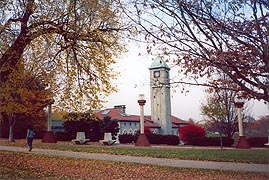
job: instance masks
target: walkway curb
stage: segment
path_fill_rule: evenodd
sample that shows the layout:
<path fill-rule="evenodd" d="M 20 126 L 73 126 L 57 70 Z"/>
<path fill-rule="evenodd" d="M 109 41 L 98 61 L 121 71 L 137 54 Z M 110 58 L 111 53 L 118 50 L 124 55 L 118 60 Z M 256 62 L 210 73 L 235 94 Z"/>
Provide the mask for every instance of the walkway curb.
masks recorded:
<path fill-rule="evenodd" d="M 152 165 L 167 166 L 185 168 L 209 169 L 216 170 L 240 171 L 240 172 L 244 171 L 251 172 L 264 172 L 269 173 L 269 164 L 255 164 L 241 163 L 219 162 L 207 161 L 185 160 L 181 160 L 162 158 L 140 157 L 121 155 L 115 155 L 95 153 L 74 152 L 68 151 L 51 150 L 45 149 L 33 149 L 32 152 L 28 152 L 28 149 L 26 148 L 7 146 L 0 146 L 0 151 L 5 151 L 22 152 L 27 153 L 40 154 L 54 156 L 61 156 L 74 158 L 78 158 L 98 160 L 102 160 L 120 162 L 127 162 Z"/>

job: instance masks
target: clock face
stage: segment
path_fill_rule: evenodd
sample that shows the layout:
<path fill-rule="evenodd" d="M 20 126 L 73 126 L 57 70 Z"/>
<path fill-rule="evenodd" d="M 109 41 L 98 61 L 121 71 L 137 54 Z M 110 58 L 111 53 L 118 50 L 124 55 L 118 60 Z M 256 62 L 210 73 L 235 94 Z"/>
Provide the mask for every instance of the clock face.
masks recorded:
<path fill-rule="evenodd" d="M 156 78 L 160 77 L 160 71 L 154 71 L 154 78 Z"/>

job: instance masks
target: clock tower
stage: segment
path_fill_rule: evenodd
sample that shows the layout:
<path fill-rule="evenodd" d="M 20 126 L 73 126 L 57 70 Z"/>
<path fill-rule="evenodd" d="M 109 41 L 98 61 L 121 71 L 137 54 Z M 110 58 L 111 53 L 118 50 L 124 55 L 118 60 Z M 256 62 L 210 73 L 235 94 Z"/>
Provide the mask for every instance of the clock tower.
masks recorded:
<path fill-rule="evenodd" d="M 161 128 L 161 130 L 160 134 L 166 135 L 171 134 L 172 134 L 171 111 L 170 89 L 170 85 L 169 74 L 170 69 L 162 58 L 162 57 L 158 56 L 153 62 L 149 68 L 150 72 L 150 83 L 151 105 L 151 119 L 156 123 L 160 124 Z"/>

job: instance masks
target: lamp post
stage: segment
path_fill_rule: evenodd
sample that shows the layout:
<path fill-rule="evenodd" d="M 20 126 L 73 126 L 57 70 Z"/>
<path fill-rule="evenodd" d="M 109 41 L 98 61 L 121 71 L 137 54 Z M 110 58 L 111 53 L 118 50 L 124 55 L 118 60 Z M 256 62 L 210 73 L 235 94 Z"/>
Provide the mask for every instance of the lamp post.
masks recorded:
<path fill-rule="evenodd" d="M 140 109 L 140 133 L 138 138 L 135 144 L 137 146 L 150 146 L 150 144 L 148 140 L 146 135 L 144 133 L 144 106 L 146 102 L 145 97 L 145 95 L 143 94 L 139 94 L 138 105 L 139 103 Z"/>
<path fill-rule="evenodd" d="M 52 112 L 52 105 L 54 102 L 53 98 L 52 100 L 51 98 L 48 102 L 48 106 L 47 121 L 47 130 L 44 135 L 42 141 L 42 142 L 47 143 L 56 143 L 57 141 L 55 137 L 54 136 L 53 131 L 52 133 L 51 128 Z"/>
<path fill-rule="evenodd" d="M 140 110 L 140 134 L 144 134 L 144 106 L 146 102 L 144 94 L 140 94 L 139 97 L 138 104 L 139 102 Z"/>
<path fill-rule="evenodd" d="M 235 97 L 234 102 L 234 104 L 237 109 L 238 122 L 239 136 L 237 138 L 235 144 L 234 142 L 234 146 L 235 148 L 244 149 L 249 149 L 250 147 L 250 146 L 245 136 L 244 135 L 243 128 L 242 113 L 242 109 L 244 105 L 244 99 L 242 98 Z"/>
<path fill-rule="evenodd" d="M 52 104 L 51 102 L 48 106 L 48 113 L 47 122 L 48 120 L 47 125 L 47 131 L 51 131 L 51 126 L 52 112 Z"/>

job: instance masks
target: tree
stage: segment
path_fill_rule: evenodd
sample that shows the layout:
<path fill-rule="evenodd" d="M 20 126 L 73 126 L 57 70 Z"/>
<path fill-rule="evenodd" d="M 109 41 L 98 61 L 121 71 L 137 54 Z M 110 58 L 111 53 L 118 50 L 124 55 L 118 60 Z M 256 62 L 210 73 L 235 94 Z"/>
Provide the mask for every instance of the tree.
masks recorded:
<path fill-rule="evenodd" d="M 263 0 L 221 0 L 217 1 L 207 0 L 201 0 L 195 1 L 187 0 L 169 1 L 149 0 L 143 1 L 137 0 L 133 0 L 134 10 L 123 5 L 128 16 L 138 27 L 137 32 L 144 35 L 147 42 L 150 43 L 147 48 L 149 53 L 156 49 L 160 49 L 164 55 L 171 55 L 167 60 L 176 65 L 180 68 L 180 73 L 185 74 L 188 78 L 188 82 L 182 80 L 178 82 L 194 85 L 204 85 L 216 88 L 226 88 L 225 84 L 234 83 L 238 86 L 229 89 L 236 91 L 245 91 L 244 97 L 255 98 L 269 103 L 269 5 L 269 1 Z M 225 81 L 215 76 L 217 73 L 224 73 L 229 77 L 229 81 Z M 197 81 L 200 77 L 209 78 L 215 78 L 213 81 L 205 83 Z M 191 76 L 195 81 L 190 82 Z"/>
<path fill-rule="evenodd" d="M 180 134 L 180 139 L 185 143 L 186 143 L 191 139 L 189 138 L 201 137 L 205 137 L 205 130 L 201 127 L 193 124 L 189 124 L 191 125 L 184 126 L 178 129 L 178 133 Z"/>
<path fill-rule="evenodd" d="M 103 133 L 101 134 L 105 133 L 110 132 L 113 137 L 115 137 L 119 131 L 119 129 L 118 120 L 114 119 L 110 119 L 112 118 L 110 116 L 106 116 L 103 118 L 104 119 L 100 121 L 100 128 Z"/>
<path fill-rule="evenodd" d="M 246 129 L 246 135 L 249 137 L 268 137 L 269 123 L 269 116 L 263 116 L 261 117 L 257 120 L 253 122 L 249 122 Z"/>
<path fill-rule="evenodd" d="M 91 121 L 91 115 L 88 113 L 69 113 L 65 115 L 64 116 L 63 118 L 65 122 L 64 125 L 65 133 L 72 139 L 74 139 L 76 137 L 76 133 L 79 132 L 85 132 L 86 137 L 89 138 L 90 138 L 89 135 L 91 131 L 91 127 L 89 121 Z"/>
<path fill-rule="evenodd" d="M 103 139 L 105 131 L 106 132 L 111 132 L 112 136 L 116 136 L 119 131 L 118 121 L 114 119 L 112 121 L 111 117 L 107 116 L 104 117 L 103 120 L 96 119 L 96 117 L 94 117 L 89 113 L 69 113 L 63 116 L 65 122 L 64 125 L 65 133 L 72 138 L 76 138 L 76 133 L 80 131 L 85 132 L 86 136 L 92 141 L 98 141 L 102 139 Z"/>
<path fill-rule="evenodd" d="M 207 121 L 205 125 L 207 130 L 211 131 L 212 132 L 218 132 L 220 133 L 220 137 L 221 137 L 223 133 L 225 136 L 232 137 L 234 133 L 238 131 L 237 110 L 235 106 L 234 105 L 234 101 L 236 94 L 237 93 L 227 88 L 217 91 L 216 91 L 212 88 L 208 88 L 206 92 L 207 93 L 207 97 L 206 102 L 202 104 L 201 108 L 201 112 L 204 116 L 206 121 Z M 243 110 L 243 120 L 246 120 L 246 114 L 244 110 L 248 109 L 246 104 Z M 228 78 L 224 76 L 222 76 L 223 80 Z"/>
<path fill-rule="evenodd" d="M 36 125 L 42 124 L 42 119 L 44 123 L 45 117 L 44 108 L 48 103 L 50 93 L 50 89 L 46 89 L 46 85 L 43 81 L 43 76 L 36 76 L 31 72 L 26 70 L 24 65 L 21 61 L 14 67 L 15 71 L 8 75 L 8 79 L 2 86 L 0 90 L 0 114 L 2 121 L 8 121 L 9 127 L 9 140 L 14 141 L 13 129 L 15 124 L 18 120 L 25 121 L 29 124 L 34 124 L 34 120 Z"/>
<path fill-rule="evenodd" d="M 231 91 L 232 90 L 224 89 L 226 90 L 221 90 L 217 92 L 215 91 L 210 91 L 210 89 L 207 93 L 207 97 L 206 101 L 201 107 L 201 112 L 204 116 L 207 121 L 206 126 L 207 126 L 207 130 L 220 133 L 220 135 L 223 134 L 229 137 L 232 137 L 233 133 L 238 131 L 237 118 L 236 108 L 235 107 L 233 101 L 234 103 L 235 92 Z"/>
<path fill-rule="evenodd" d="M 116 4 L 105 0 L 74 0 L 70 1 L 62 0 L 50 1 L 18 0 L 16 1 L 10 0 L 0 2 L 0 83 L 0 89 L 4 88 L 12 73 L 16 71 L 15 67 L 21 60 L 28 66 L 33 67 L 32 71 L 38 70 L 44 74 L 44 80 L 48 87 L 53 90 L 53 96 L 56 101 L 54 105 L 58 105 L 64 109 L 80 111 L 83 109 L 94 109 L 98 107 L 107 95 L 116 90 L 109 82 L 117 76 L 111 66 L 120 53 L 125 51 L 124 46 L 120 41 L 122 33 L 127 29 L 121 24 L 125 21 L 120 20 L 121 13 Z"/>

